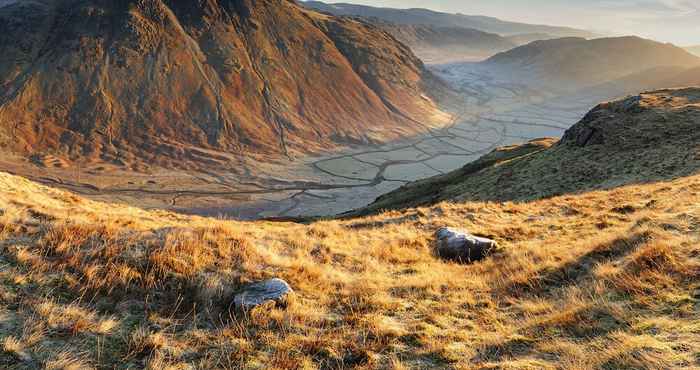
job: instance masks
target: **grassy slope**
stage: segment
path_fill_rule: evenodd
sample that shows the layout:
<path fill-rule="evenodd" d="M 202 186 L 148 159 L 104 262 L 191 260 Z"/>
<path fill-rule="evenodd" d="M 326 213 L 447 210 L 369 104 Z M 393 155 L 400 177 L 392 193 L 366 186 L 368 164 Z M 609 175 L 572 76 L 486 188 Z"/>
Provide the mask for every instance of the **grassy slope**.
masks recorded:
<path fill-rule="evenodd" d="M 346 367 L 355 366 L 395 368 L 455 367 L 550 368 L 680 368 L 700 365 L 700 282 L 700 177 L 548 199 L 526 203 L 450 203 L 346 221 L 325 221 L 309 225 L 266 223 L 243 223 L 184 217 L 92 202 L 2 173 L 0 177 L 0 343 L 0 368 L 19 368 L 75 366 L 154 368 L 190 364 L 201 368 L 234 367 Z M 503 251 L 491 260 L 469 266 L 444 263 L 431 253 L 431 234 L 442 225 L 459 226 L 498 239 Z M 259 309 L 244 317 L 227 313 L 231 292 L 242 282 L 275 276 L 288 280 L 298 292 L 288 309 Z"/>
<path fill-rule="evenodd" d="M 343 220 L 325 220 L 306 225 L 268 222 L 246 223 L 182 216 L 90 201 L 0 172 L 0 368 L 189 368 L 370 368 L 653 369 L 700 367 L 700 175 L 687 173 L 681 166 L 675 176 L 659 177 L 656 182 L 599 190 L 590 185 L 587 192 L 524 202 L 447 202 Z M 496 256 L 471 266 L 442 262 L 432 254 L 432 234 L 440 226 L 461 227 L 496 239 L 502 247 Z M 262 307 L 242 316 L 228 311 L 232 294 L 242 283 L 277 276 L 288 281 L 297 292 L 286 308 Z M 558 146 L 496 164 L 501 167 L 563 147 Z M 672 150 L 662 161 L 673 164 Z M 545 149 L 549 143 L 539 142 L 532 147 Z M 492 166 L 477 173 L 490 173 Z"/>

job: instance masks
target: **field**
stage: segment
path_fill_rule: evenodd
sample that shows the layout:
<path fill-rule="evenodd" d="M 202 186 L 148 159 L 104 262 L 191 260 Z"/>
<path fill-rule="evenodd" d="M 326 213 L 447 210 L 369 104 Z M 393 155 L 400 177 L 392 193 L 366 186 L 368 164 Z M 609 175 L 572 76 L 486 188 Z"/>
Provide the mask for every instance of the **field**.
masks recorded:
<path fill-rule="evenodd" d="M 0 367 L 7 368 L 259 368 L 457 368 L 648 369 L 700 367 L 700 176 L 521 203 L 441 203 L 431 207 L 389 212 L 370 217 L 303 224 L 260 222 L 252 223 L 183 216 L 162 211 L 153 212 L 91 201 L 0 173 L 0 342 Z M 432 251 L 433 233 L 440 226 L 460 227 L 498 240 L 500 252 L 483 262 L 467 265 L 443 262 Z M 264 306 L 245 314 L 230 311 L 231 294 L 244 283 L 270 277 L 285 278 L 296 292 L 283 307 Z"/>

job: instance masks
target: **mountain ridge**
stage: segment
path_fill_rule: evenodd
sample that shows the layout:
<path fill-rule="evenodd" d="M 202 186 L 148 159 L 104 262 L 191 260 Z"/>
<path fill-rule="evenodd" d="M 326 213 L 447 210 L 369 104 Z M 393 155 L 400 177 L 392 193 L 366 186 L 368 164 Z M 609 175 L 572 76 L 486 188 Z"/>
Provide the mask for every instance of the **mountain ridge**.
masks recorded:
<path fill-rule="evenodd" d="M 412 24 L 398 24 L 389 22 L 376 18 L 362 18 L 363 20 L 373 24 L 387 32 L 406 45 L 410 47 L 413 52 L 426 63 L 440 63 L 469 60 L 480 61 L 496 53 L 510 49 L 518 45 L 508 38 L 492 33 L 484 32 L 476 29 L 457 27 L 444 27 L 432 25 Z"/>
<path fill-rule="evenodd" d="M 318 1 L 303 1 L 304 6 L 337 15 L 371 17 L 379 18 L 391 22 L 399 24 L 415 24 L 432 25 L 446 27 L 456 27 L 476 29 L 485 32 L 500 34 L 504 36 L 512 36 L 517 34 L 544 33 L 557 37 L 572 36 L 592 37 L 596 35 L 592 32 L 566 27 L 562 27 L 530 24 L 506 21 L 493 17 L 474 15 L 444 13 L 422 8 L 403 9 L 374 7 L 347 3 L 326 3 Z"/>

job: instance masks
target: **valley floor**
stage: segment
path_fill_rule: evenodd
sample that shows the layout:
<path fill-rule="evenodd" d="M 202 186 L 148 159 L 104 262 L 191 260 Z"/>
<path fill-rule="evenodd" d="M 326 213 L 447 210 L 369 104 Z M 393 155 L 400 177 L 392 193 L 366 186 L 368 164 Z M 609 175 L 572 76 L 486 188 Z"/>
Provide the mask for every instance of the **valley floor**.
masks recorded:
<path fill-rule="evenodd" d="M 452 171 L 498 147 L 541 137 L 559 137 L 599 101 L 615 97 L 620 91 L 598 90 L 591 92 L 559 95 L 545 89 L 529 87 L 517 77 L 501 75 L 472 63 L 459 63 L 433 66 L 435 72 L 450 83 L 461 93 L 462 101 L 454 105 L 455 119 L 452 125 L 431 131 L 423 136 L 381 146 L 356 148 L 317 158 L 296 158 L 265 162 L 254 158 L 241 158 L 214 152 L 213 157 L 228 157 L 226 165 L 230 170 L 217 172 L 156 170 L 135 172 L 101 163 L 83 168 L 67 167 L 57 158 L 43 157 L 39 163 L 8 158 L 0 159 L 0 169 L 21 175 L 43 183 L 64 188 L 97 200 L 114 201 L 141 207 L 177 210 L 184 213 L 246 219 L 336 214 L 369 204 L 379 196 L 412 181 Z"/>

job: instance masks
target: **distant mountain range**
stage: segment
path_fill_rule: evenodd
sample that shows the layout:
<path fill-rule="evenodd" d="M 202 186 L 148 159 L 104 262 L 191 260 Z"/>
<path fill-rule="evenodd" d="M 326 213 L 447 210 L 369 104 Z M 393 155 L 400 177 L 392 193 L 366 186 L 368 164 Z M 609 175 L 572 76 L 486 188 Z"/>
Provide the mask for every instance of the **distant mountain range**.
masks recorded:
<path fill-rule="evenodd" d="M 560 37 L 553 35 L 545 33 L 527 33 L 525 34 L 519 34 L 505 37 L 507 40 L 519 46 L 527 44 L 535 41 L 555 39 Z"/>
<path fill-rule="evenodd" d="M 509 22 L 490 17 L 443 13 L 425 9 L 403 9 L 381 8 L 351 4 L 331 4 L 315 1 L 308 1 L 300 3 L 309 8 L 332 15 L 356 17 L 383 29 L 408 46 L 426 63 L 440 63 L 460 61 L 481 61 L 497 53 L 537 40 L 544 40 L 565 37 L 595 37 L 592 32 L 570 28 Z"/>
<path fill-rule="evenodd" d="M 597 37 L 593 32 L 573 28 L 539 25 L 505 21 L 493 17 L 446 13 L 423 9 L 406 9 L 384 8 L 342 3 L 331 4 L 317 1 L 305 1 L 303 5 L 324 12 L 336 15 L 350 16 L 371 17 L 398 24 L 425 25 L 430 25 L 442 27 L 450 27 L 469 28 L 505 36 L 510 36 L 522 34 L 538 34 L 546 38 L 559 37 L 582 37 L 586 38 Z"/>
<path fill-rule="evenodd" d="M 591 86 L 621 79 L 635 75 L 642 81 L 657 78 L 656 83 L 662 82 L 661 76 L 675 81 L 689 69 L 700 66 L 700 59 L 679 47 L 636 37 L 618 37 L 589 40 L 581 38 L 566 38 L 537 41 L 497 54 L 482 63 L 487 66 L 498 68 L 505 73 L 520 74 L 540 83 L 572 87 Z M 645 74 L 644 72 L 653 70 L 654 73 Z"/>
<path fill-rule="evenodd" d="M 365 18 L 365 20 L 387 31 L 397 39 L 411 48 L 414 53 L 427 63 L 439 63 L 468 60 L 481 61 L 499 52 L 508 50 L 519 45 L 507 38 L 497 34 L 480 31 L 475 29 L 455 27 L 443 27 L 432 25 L 421 25 L 397 24 L 375 18 Z"/>

